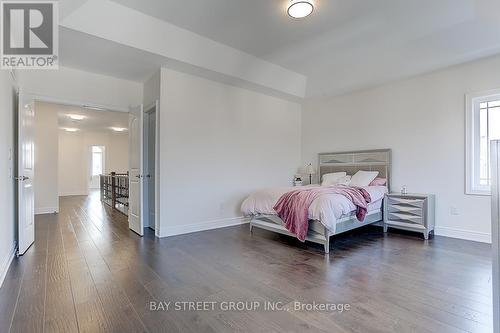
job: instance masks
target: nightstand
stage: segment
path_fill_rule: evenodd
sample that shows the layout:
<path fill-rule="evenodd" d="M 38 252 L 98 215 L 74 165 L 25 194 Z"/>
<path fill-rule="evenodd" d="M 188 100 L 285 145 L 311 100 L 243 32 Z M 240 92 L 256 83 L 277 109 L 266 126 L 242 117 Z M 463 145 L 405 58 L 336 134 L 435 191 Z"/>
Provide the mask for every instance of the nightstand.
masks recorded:
<path fill-rule="evenodd" d="M 384 204 L 384 232 L 387 232 L 388 227 L 418 232 L 423 233 L 425 239 L 427 240 L 430 232 L 434 230 L 435 220 L 435 196 L 431 194 L 412 194 L 390 193 L 385 195 Z"/>

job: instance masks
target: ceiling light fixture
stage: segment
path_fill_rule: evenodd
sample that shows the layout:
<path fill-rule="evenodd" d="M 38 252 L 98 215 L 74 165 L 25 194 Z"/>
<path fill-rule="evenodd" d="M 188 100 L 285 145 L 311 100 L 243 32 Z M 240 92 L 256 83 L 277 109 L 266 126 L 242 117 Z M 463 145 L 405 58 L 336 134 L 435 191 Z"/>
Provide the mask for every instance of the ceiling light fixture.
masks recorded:
<path fill-rule="evenodd" d="M 79 130 L 76 128 L 61 128 L 64 130 L 68 132 L 75 132 Z"/>
<path fill-rule="evenodd" d="M 308 16 L 313 12 L 314 8 L 313 0 L 290 0 L 290 1 L 287 8 L 287 12 L 290 17 L 298 19 L 303 18 Z"/>
<path fill-rule="evenodd" d="M 117 127 L 111 127 L 112 130 L 116 132 L 122 132 L 127 130 L 127 128 Z"/>
<path fill-rule="evenodd" d="M 86 118 L 86 116 L 77 114 L 70 114 L 67 116 L 73 120 L 77 120 L 78 121 L 82 120 Z"/>

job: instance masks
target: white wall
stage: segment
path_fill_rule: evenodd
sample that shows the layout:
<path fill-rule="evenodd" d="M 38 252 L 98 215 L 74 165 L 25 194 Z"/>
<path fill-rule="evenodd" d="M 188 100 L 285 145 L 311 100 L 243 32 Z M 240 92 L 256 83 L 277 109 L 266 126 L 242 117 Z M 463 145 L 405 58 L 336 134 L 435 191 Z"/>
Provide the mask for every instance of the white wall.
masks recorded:
<path fill-rule="evenodd" d="M 84 154 L 89 162 L 89 156 L 90 146 L 99 145 L 105 146 L 105 172 L 108 173 L 113 171 L 120 173 L 128 171 L 128 133 L 115 133 L 110 131 L 104 132 L 86 131 L 82 131 L 83 139 L 83 148 Z M 89 170 L 86 171 L 90 174 Z"/>
<path fill-rule="evenodd" d="M 160 100 L 161 78 L 161 73 L 160 69 L 146 81 L 143 86 L 143 103 L 145 107 L 155 102 L 156 100 Z"/>
<path fill-rule="evenodd" d="M 251 191 L 264 187 L 290 185 L 300 161 L 300 118 L 301 108 L 299 104 L 236 87 L 223 84 L 167 69 L 162 69 L 160 119 L 160 191 L 161 221 L 159 235 L 164 236 L 230 225 L 241 222 L 240 204 Z"/>
<path fill-rule="evenodd" d="M 59 212 L 58 185 L 58 175 L 56 166 L 56 162 L 58 157 L 58 115 L 52 104 L 40 102 L 35 102 L 35 167 L 35 214 L 42 214 Z"/>
<path fill-rule="evenodd" d="M 20 86 L 23 92 L 41 96 L 52 101 L 52 99 L 67 102 L 64 104 L 71 104 L 75 103 L 81 105 L 87 104 L 94 105 L 99 105 L 114 110 L 128 111 L 129 106 L 137 105 L 142 103 L 142 91 L 143 87 L 141 83 L 134 82 L 64 67 L 61 67 L 57 70 L 40 70 L 20 71 L 19 76 Z"/>
<path fill-rule="evenodd" d="M 464 148 L 464 102 L 466 93 L 491 89 L 500 87 L 500 56 L 443 70 L 433 73 L 342 96 L 309 100 L 304 107 L 302 121 L 302 159 L 304 164 L 310 162 L 317 164 L 317 154 L 323 152 L 380 148 L 393 148 L 393 190 L 398 192 L 404 183 L 412 192 L 435 193 L 437 202 L 436 221 L 436 234 L 485 241 L 490 241 L 490 197 L 464 195 Z M 451 207 L 456 207 L 460 215 L 451 215 Z"/>
<path fill-rule="evenodd" d="M 88 194 L 88 185 L 90 177 L 90 147 L 93 145 L 100 145 L 105 146 L 105 173 L 115 172 L 124 173 L 128 171 L 128 134 L 107 132 L 82 131 L 70 133 L 63 131 L 59 131 L 59 161 L 58 168 L 59 190 L 59 196 L 78 195 L 84 195 Z"/>
<path fill-rule="evenodd" d="M 129 158 L 129 141 L 128 133 L 110 133 L 108 136 L 108 140 L 106 148 L 106 162 L 105 169 L 108 174 L 110 172 L 125 173 L 128 171 Z"/>
<path fill-rule="evenodd" d="M 14 167 L 13 159 L 14 153 L 14 116 L 15 92 L 13 82 L 8 71 L 4 70 L 0 70 L 0 167 L 0 287 L 4 279 L 9 265 L 14 255 L 16 236 L 16 230 L 14 207 L 14 187 L 16 183 L 13 181 Z"/>
<path fill-rule="evenodd" d="M 86 173 L 87 168 L 86 165 L 87 162 L 85 156 L 83 146 L 83 135 L 80 133 L 70 133 L 63 131 L 59 131 L 59 147 L 58 168 L 59 196 L 76 195 L 86 195 L 88 192 L 88 181 Z"/>

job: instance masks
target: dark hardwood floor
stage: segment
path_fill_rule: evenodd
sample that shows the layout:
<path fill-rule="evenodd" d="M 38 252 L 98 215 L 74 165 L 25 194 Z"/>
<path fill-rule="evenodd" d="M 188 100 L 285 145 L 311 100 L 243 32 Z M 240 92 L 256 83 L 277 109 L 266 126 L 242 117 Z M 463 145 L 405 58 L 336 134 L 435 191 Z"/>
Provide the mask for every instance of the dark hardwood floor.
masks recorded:
<path fill-rule="evenodd" d="M 490 246 L 483 244 L 438 237 L 425 242 L 416 234 L 390 232 L 385 237 L 379 228 L 372 227 L 334 238 L 330 256 L 322 254 L 321 247 L 260 230 L 250 234 L 247 225 L 214 230 L 158 240 L 150 230 L 142 238 L 129 231 L 125 217 L 102 206 L 97 196 L 84 197 L 69 197 L 61 199 L 61 212 L 57 215 L 42 215 L 36 217 L 36 242 L 25 255 L 14 260 L 0 291 L 0 332 L 309 332 L 492 332 Z M 214 311 L 151 311 L 151 302 L 170 302 L 193 301 L 217 302 Z M 281 302 L 288 310 L 226 311 L 221 305 L 228 301 Z M 343 311 L 301 311 L 294 308 L 295 300 L 302 304 L 321 303 L 349 304 L 351 309 Z"/>

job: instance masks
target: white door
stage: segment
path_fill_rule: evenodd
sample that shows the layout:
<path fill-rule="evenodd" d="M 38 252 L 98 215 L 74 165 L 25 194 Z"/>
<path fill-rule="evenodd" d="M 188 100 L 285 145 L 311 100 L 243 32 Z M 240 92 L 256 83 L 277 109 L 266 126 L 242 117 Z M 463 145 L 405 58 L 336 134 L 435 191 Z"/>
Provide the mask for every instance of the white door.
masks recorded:
<path fill-rule="evenodd" d="M 34 123 L 34 102 L 20 93 L 18 97 L 18 155 L 18 167 L 16 180 L 18 184 L 18 227 L 19 249 L 18 251 L 20 255 L 24 254 L 34 241 L 35 236 L 34 223 Z"/>
<path fill-rule="evenodd" d="M 143 207 L 142 203 L 143 193 L 143 153 L 142 149 L 143 145 L 143 107 L 141 104 L 140 106 L 131 108 L 129 116 L 129 217 L 129 228 L 141 236 L 143 235 L 144 221 Z"/>
<path fill-rule="evenodd" d="M 159 109 L 159 101 L 157 101 L 145 109 L 144 116 L 144 132 L 143 150 L 144 156 L 143 160 L 144 174 L 144 189 L 143 202 L 144 222 L 145 226 L 155 230 L 157 210 L 156 203 L 157 193 L 156 182 L 156 171 L 157 163 L 156 159 L 157 151 L 157 116 L 156 116 Z"/>
<path fill-rule="evenodd" d="M 155 202 L 156 200 L 155 195 L 156 191 L 155 187 L 156 177 L 155 178 L 156 170 L 156 159 L 155 161 L 156 153 L 156 107 L 154 111 L 148 114 L 148 130 L 147 143 L 145 147 L 148 151 L 147 156 L 147 175 L 145 180 L 147 183 L 148 194 L 147 194 L 148 220 L 148 226 L 153 229 L 155 229 L 155 210 L 156 206 Z"/>

